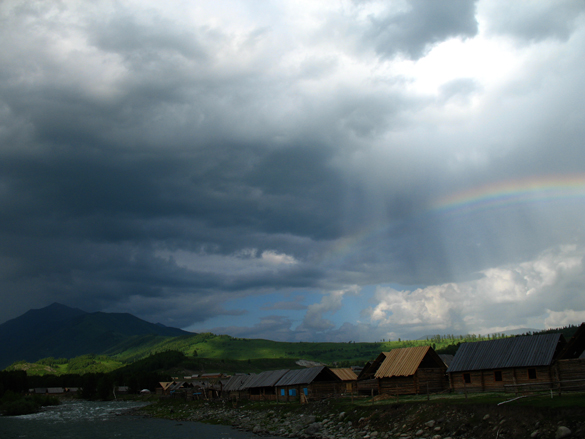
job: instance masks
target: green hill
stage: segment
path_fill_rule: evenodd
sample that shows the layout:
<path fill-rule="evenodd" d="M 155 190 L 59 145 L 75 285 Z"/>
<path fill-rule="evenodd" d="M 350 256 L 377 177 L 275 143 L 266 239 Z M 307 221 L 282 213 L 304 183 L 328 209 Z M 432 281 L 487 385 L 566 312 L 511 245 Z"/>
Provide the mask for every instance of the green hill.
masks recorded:
<path fill-rule="evenodd" d="M 159 337 L 158 341 L 192 333 L 181 330 L 147 322 L 127 313 L 89 313 L 55 303 L 47 307 L 36 310 L 31 310 L 21 316 L 0 325 L 0 338 L 2 345 L 0 352 L 0 368 L 4 368 L 13 362 L 20 361 L 34 362 L 45 357 L 64 358 L 71 358 L 87 354 L 99 355 L 111 350 L 121 352 L 125 349 L 116 349 L 117 345 L 122 344 L 135 337 Z"/>
<path fill-rule="evenodd" d="M 32 310 L 18 318 L 0 325 L 0 338 L 3 342 L 3 348 L 0 352 L 0 369 L 14 363 L 14 368 L 27 370 L 33 375 L 93 372 L 107 372 L 159 353 L 174 351 L 181 353 L 191 364 L 180 366 L 187 370 L 225 367 L 225 371 L 239 372 L 245 369 L 262 370 L 279 369 L 278 364 L 287 364 L 286 368 L 299 359 L 340 366 L 361 365 L 373 359 L 381 352 L 397 348 L 430 345 L 440 353 L 455 353 L 459 343 L 505 337 L 502 333 L 485 336 L 471 335 L 462 336 L 446 335 L 430 336 L 423 340 L 389 341 L 367 343 L 299 342 L 281 342 L 259 339 L 246 339 L 208 333 L 196 334 L 147 322 L 129 314 L 101 313 L 88 313 L 56 304 L 40 310 Z M 576 325 L 555 330 L 564 334 L 567 339 L 577 330 Z"/>

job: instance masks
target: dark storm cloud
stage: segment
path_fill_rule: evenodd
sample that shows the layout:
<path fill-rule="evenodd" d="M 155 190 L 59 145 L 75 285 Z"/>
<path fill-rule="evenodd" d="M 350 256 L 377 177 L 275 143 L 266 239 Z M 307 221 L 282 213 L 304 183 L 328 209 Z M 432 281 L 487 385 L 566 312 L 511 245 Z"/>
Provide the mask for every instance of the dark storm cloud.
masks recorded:
<path fill-rule="evenodd" d="M 440 216 L 429 208 L 439 198 L 475 187 L 538 175 L 582 172 L 583 155 L 582 92 L 578 7 L 564 2 L 560 8 L 517 6 L 466 1 L 444 2 L 429 1 L 344 3 L 344 8 L 318 3 L 308 6 L 272 4 L 269 9 L 241 5 L 238 11 L 204 2 L 196 12 L 180 4 L 135 6 L 116 3 L 2 3 L 0 15 L 0 123 L 0 281 L 6 305 L 0 312 L 0 320 L 58 300 L 88 310 L 128 311 L 153 321 L 184 327 L 217 315 L 239 316 L 225 303 L 266 293 L 317 290 L 325 297 L 350 285 L 429 285 L 482 278 L 482 270 L 537 258 L 545 248 L 579 239 L 580 206 L 561 205 L 553 209 L 524 206 L 465 217 Z M 287 300 L 264 306 L 259 298 L 258 308 L 284 311 L 307 309 L 307 316 L 296 329 L 290 317 L 270 316 L 251 328 L 229 327 L 232 334 L 309 340 L 313 329 L 327 339 L 353 339 L 368 335 L 368 325 L 335 322 L 333 314 L 343 306 L 341 299 L 314 306 Z M 520 41 L 519 48 L 552 37 L 556 45 L 531 58 L 530 52 L 507 58 L 507 64 L 491 54 L 496 79 L 469 70 L 462 55 L 448 57 L 465 71 L 445 75 L 441 64 L 423 68 L 426 55 L 450 38 L 463 45 L 485 38 L 478 23 L 480 12 L 491 34 Z M 580 279 L 563 283 L 565 291 L 577 291 Z M 512 11 L 502 21 L 493 14 L 502 8 Z M 521 68 L 508 67 L 523 56 L 529 58 Z M 442 74 L 446 79 L 430 86 Z"/>
<path fill-rule="evenodd" d="M 401 52 L 411 58 L 417 59 L 423 56 L 432 45 L 450 38 L 459 37 L 474 37 L 477 33 L 478 27 L 475 15 L 475 0 L 461 0 L 444 3 L 431 0 L 408 2 L 404 6 L 407 10 L 397 11 L 396 4 L 389 4 L 384 14 L 371 17 L 371 26 L 365 36 L 366 41 L 371 41 L 375 48 L 377 53 L 384 57 L 392 57 Z"/>

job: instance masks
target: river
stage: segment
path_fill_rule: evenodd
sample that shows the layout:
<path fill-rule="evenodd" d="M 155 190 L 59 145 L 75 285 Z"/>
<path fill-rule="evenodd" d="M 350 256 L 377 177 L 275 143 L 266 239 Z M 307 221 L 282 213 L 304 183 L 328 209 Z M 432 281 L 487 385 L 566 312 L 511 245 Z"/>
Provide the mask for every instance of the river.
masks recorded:
<path fill-rule="evenodd" d="M 105 439 L 115 438 L 132 439 L 136 438 L 179 439 L 203 438 L 216 439 L 240 439 L 259 438 L 252 433 L 238 431 L 226 426 L 210 425 L 194 422 L 181 422 L 136 416 L 124 413 L 129 409 L 144 406 L 142 402 L 125 402 L 117 401 L 105 402 L 71 401 L 57 406 L 47 408 L 37 414 L 11 417 L 0 417 L 0 439 L 24 438 L 29 439 L 43 438 L 60 439 L 72 438 L 79 439 Z"/>

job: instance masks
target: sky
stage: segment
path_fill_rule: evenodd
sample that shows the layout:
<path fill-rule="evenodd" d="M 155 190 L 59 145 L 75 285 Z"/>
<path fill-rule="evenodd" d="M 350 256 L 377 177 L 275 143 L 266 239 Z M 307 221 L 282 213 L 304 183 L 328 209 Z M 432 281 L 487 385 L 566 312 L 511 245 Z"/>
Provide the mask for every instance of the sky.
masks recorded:
<path fill-rule="evenodd" d="M 3 1 L 0 9 L 0 323 L 55 302 L 89 311 L 128 312 L 146 320 L 193 331 L 284 341 L 369 341 L 409 339 L 436 334 L 494 333 L 521 328 L 541 329 L 585 322 L 585 2 L 570 0 L 459 0 L 217 1 Z"/>

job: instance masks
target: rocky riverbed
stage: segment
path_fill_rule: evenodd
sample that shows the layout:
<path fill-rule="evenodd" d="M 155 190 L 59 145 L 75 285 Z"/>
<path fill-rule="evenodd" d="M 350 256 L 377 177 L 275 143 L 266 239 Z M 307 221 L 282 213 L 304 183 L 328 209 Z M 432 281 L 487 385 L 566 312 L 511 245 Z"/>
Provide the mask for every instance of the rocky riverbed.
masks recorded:
<path fill-rule="evenodd" d="M 237 406 L 228 402 L 214 402 L 165 400 L 142 409 L 146 415 L 185 421 L 194 421 L 230 425 L 235 428 L 253 432 L 261 436 L 266 435 L 306 439 L 314 438 L 327 439 L 486 439 L 546 438 L 555 439 L 585 437 L 585 410 L 581 408 L 548 409 L 518 406 L 501 406 L 481 404 L 451 405 L 436 403 L 392 403 L 376 405 L 341 403 L 335 400 L 328 400 L 301 405 L 295 404 L 244 403 Z"/>

